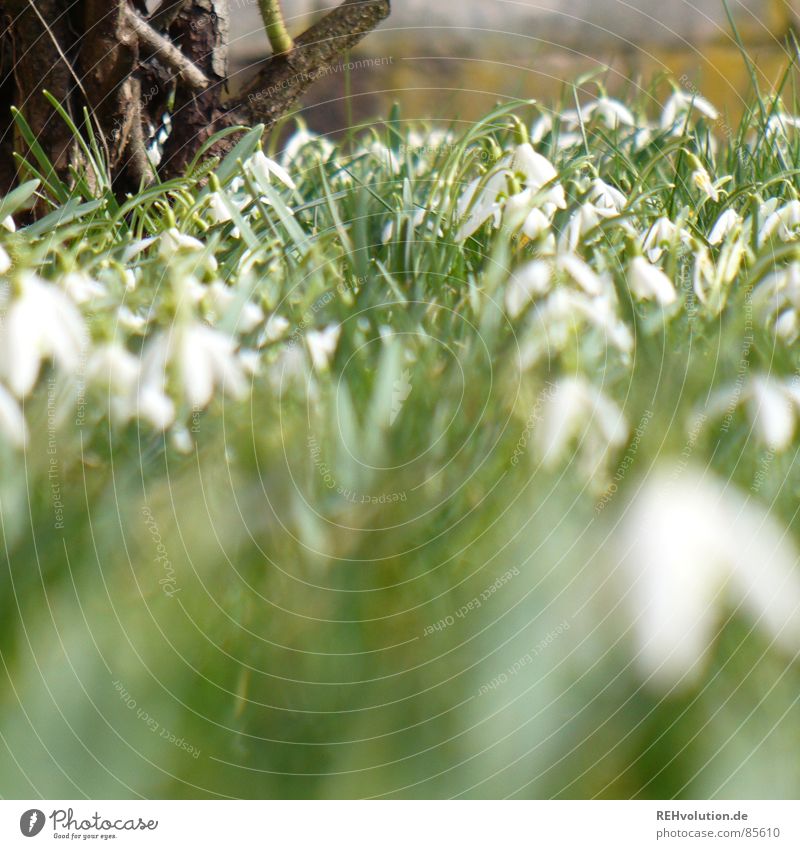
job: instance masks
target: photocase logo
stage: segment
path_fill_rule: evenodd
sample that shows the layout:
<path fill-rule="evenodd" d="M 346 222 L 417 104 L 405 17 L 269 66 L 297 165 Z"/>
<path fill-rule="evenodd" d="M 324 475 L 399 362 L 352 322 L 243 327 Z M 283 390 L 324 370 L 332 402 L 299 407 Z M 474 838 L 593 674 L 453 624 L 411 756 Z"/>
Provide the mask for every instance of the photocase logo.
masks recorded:
<path fill-rule="evenodd" d="M 24 812 L 20 818 L 20 829 L 22 834 L 28 837 L 32 837 L 38 835 L 44 826 L 45 822 L 45 815 L 40 809 L 31 809 Z"/>
<path fill-rule="evenodd" d="M 398 379 L 394 381 L 392 395 L 392 400 L 389 424 L 392 426 L 402 410 L 404 403 L 408 398 L 411 392 L 412 388 L 410 381 L 410 371 L 404 370 Z"/>

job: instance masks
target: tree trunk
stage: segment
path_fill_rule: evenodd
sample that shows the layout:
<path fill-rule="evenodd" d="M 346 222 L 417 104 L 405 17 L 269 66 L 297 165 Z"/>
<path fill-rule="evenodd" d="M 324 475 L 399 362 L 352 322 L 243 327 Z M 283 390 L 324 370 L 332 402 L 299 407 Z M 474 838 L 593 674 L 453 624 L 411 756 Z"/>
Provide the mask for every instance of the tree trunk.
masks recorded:
<path fill-rule="evenodd" d="M 267 58 L 238 99 L 228 97 L 228 0 L 164 0 L 150 17 L 143 0 L 0 0 L 0 192 L 6 193 L 19 178 L 13 152 L 40 170 L 44 167 L 12 117 L 12 105 L 18 109 L 30 127 L 39 149 L 51 163 L 49 173 L 69 185 L 72 168 L 81 169 L 80 151 L 68 127 L 42 93 L 49 90 L 82 130 L 94 135 L 103 154 L 116 192 L 121 196 L 135 191 L 149 181 L 179 176 L 214 133 L 230 127 L 261 123 L 268 129 L 295 104 L 308 87 L 345 50 L 353 46 L 390 13 L 390 0 L 346 0 L 296 39 L 290 51 Z M 169 106 L 171 127 L 156 175 L 146 152 Z M 223 155 L 235 142 L 235 133 L 210 148 L 208 155 Z M 83 124 L 84 109 L 92 125 Z"/>

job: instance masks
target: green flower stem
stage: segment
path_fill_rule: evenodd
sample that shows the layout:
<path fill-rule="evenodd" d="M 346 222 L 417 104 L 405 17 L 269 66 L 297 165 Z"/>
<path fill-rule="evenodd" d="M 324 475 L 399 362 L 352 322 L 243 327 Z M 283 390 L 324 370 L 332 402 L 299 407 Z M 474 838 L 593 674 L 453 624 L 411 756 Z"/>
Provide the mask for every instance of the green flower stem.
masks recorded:
<path fill-rule="evenodd" d="M 259 0 L 259 5 L 266 32 L 273 50 L 277 54 L 288 53 L 293 47 L 293 41 L 286 28 L 279 0 Z"/>

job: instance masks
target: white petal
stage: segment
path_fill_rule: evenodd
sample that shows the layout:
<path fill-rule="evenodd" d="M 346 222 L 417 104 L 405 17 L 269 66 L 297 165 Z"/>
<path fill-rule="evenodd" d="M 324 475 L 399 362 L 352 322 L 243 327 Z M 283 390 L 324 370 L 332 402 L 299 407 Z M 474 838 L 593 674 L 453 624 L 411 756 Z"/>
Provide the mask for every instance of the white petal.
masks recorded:
<path fill-rule="evenodd" d="M 750 384 L 750 396 L 749 403 L 751 419 L 756 432 L 767 446 L 773 451 L 784 451 L 790 443 L 795 430 L 795 410 L 780 384 L 770 378 L 754 377 Z"/>
<path fill-rule="evenodd" d="M 16 447 L 23 447 L 27 437 L 27 426 L 21 410 L 17 402 L 4 387 L 0 384 L 0 432 Z"/>

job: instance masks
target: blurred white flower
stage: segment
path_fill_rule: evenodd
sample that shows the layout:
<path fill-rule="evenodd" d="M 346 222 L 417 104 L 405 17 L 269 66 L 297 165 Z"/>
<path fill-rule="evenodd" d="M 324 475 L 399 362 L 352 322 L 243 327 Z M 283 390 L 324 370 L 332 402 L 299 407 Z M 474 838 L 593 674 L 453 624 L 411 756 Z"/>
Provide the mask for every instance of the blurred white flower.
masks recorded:
<path fill-rule="evenodd" d="M 610 129 L 616 129 L 622 126 L 635 126 L 636 122 L 633 114 L 624 104 L 617 100 L 606 96 L 602 96 L 582 109 L 582 115 L 586 121 L 595 115 Z"/>
<path fill-rule="evenodd" d="M 148 321 L 146 317 L 131 311 L 129 307 L 122 305 L 117 311 L 117 320 L 122 328 L 135 333 L 141 333 L 147 325 Z"/>
<path fill-rule="evenodd" d="M 286 333 L 290 325 L 289 321 L 283 316 L 276 313 L 268 318 L 258 340 L 258 347 L 263 347 L 266 345 L 279 341 Z"/>
<path fill-rule="evenodd" d="M 15 447 L 20 448 L 24 446 L 27 438 L 27 426 L 22 412 L 17 401 L 4 387 L 0 384 L 0 433 Z"/>
<path fill-rule="evenodd" d="M 735 210 L 729 208 L 718 217 L 709 234 L 708 239 L 709 244 L 714 245 L 718 244 L 741 223 L 741 219 Z"/>
<path fill-rule="evenodd" d="M 800 201 L 792 200 L 775 210 L 764 219 L 764 223 L 759 233 L 759 243 L 762 243 L 777 232 L 777 236 L 783 241 L 789 241 L 795 238 L 800 224 Z"/>
<path fill-rule="evenodd" d="M 800 126 L 800 118 L 789 114 L 779 110 L 775 110 L 766 121 L 766 135 L 770 138 L 779 138 L 788 136 L 790 130 L 797 130 Z"/>
<path fill-rule="evenodd" d="M 294 181 L 284 167 L 266 156 L 261 150 L 257 150 L 245 163 L 245 168 L 248 172 L 262 188 L 270 184 L 272 176 L 276 177 L 282 183 L 292 190 L 296 188 Z"/>
<path fill-rule="evenodd" d="M 308 130 L 305 125 L 301 125 L 298 129 L 289 139 L 281 154 L 281 161 L 285 168 L 294 165 L 301 156 L 311 154 L 324 161 L 328 159 L 334 151 L 334 147 L 328 139 Z"/>
<path fill-rule="evenodd" d="M 669 248 L 678 243 L 688 244 L 690 240 L 689 235 L 683 228 L 666 217 L 662 216 L 655 220 L 647 230 L 641 241 L 642 249 L 651 262 L 659 262 L 665 248 Z"/>
<path fill-rule="evenodd" d="M 730 606 L 746 611 L 775 642 L 793 655 L 800 649 L 800 574 L 797 569 L 798 555 L 784 528 L 762 507 L 727 482 L 718 480 L 709 472 L 688 467 L 677 479 L 663 468 L 650 475 L 627 508 L 616 540 L 622 593 L 632 615 L 638 665 L 651 683 L 664 689 L 689 687 L 698 682 L 715 638 Z"/>
<path fill-rule="evenodd" d="M 794 382 L 765 375 L 754 375 L 741 385 L 736 384 L 716 390 L 710 397 L 705 410 L 705 416 L 714 419 L 730 413 L 740 404 L 744 404 L 756 438 L 772 451 L 781 452 L 788 448 L 793 438 L 800 405 L 800 391 Z"/>
<path fill-rule="evenodd" d="M 704 245 L 699 245 L 694 251 L 693 276 L 693 291 L 700 302 L 710 308 L 713 314 L 717 314 L 722 304 L 720 297 L 720 278 L 717 272 L 717 268 L 707 249 Z"/>
<path fill-rule="evenodd" d="M 670 98 L 665 103 L 661 118 L 661 128 L 665 130 L 673 128 L 676 123 L 685 121 L 686 116 L 692 109 L 696 110 L 706 117 L 713 121 L 718 119 L 719 113 L 709 101 L 697 94 L 676 90 Z"/>
<path fill-rule="evenodd" d="M 209 219 L 214 223 L 221 224 L 226 223 L 232 220 L 232 214 L 222 195 L 221 191 L 212 191 L 208 197 L 208 207 L 207 211 Z"/>
<path fill-rule="evenodd" d="M 642 256 L 637 256 L 631 261 L 628 271 L 628 281 L 630 289 L 635 296 L 644 300 L 656 300 L 661 306 L 666 306 L 675 302 L 677 296 L 673 283 L 665 273 Z"/>
<path fill-rule="evenodd" d="M 458 200 L 456 208 L 456 215 L 459 227 L 455 238 L 461 241 L 473 235 L 487 220 L 492 219 L 495 227 L 499 226 L 502 213 L 503 205 L 499 198 L 502 192 L 506 190 L 508 178 L 508 171 L 502 170 L 493 173 L 487 177 L 483 176 L 470 182 Z"/>
<path fill-rule="evenodd" d="M 205 289 L 203 295 L 204 299 L 211 309 L 213 319 L 219 320 L 235 310 L 236 314 L 234 318 L 234 329 L 239 333 L 250 333 L 264 321 L 264 313 L 259 305 L 238 295 L 236 291 L 220 280 L 216 280 Z"/>
<path fill-rule="evenodd" d="M 246 394 L 247 386 L 242 367 L 236 355 L 235 341 L 222 332 L 196 321 L 176 323 L 170 330 L 161 332 L 150 341 L 143 352 L 142 365 L 142 390 L 162 395 L 173 373 L 178 388 L 191 409 L 203 409 L 211 401 L 215 387 L 236 398 L 241 398 Z"/>
<path fill-rule="evenodd" d="M 79 304 L 87 303 L 93 299 L 105 296 L 107 294 L 105 288 L 102 284 L 85 273 L 80 271 L 72 271 L 62 276 L 58 281 L 61 287 L 72 300 Z"/>
<path fill-rule="evenodd" d="M 543 260 L 533 260 L 515 271 L 512 275 L 506 287 L 505 302 L 506 310 L 512 318 L 517 318 L 533 298 L 546 294 L 550 290 L 551 274 L 550 264 Z"/>
<path fill-rule="evenodd" d="M 601 213 L 592 203 L 587 201 L 580 205 L 576 211 L 572 214 L 559 240 L 559 246 L 562 251 L 575 252 L 584 236 L 598 226 L 601 220 Z"/>
<path fill-rule="evenodd" d="M 603 279 L 591 269 L 589 265 L 573 253 L 561 253 L 556 260 L 556 267 L 567 274 L 587 295 L 596 296 L 603 294 L 608 288 Z"/>
<path fill-rule="evenodd" d="M 205 247 L 201 241 L 191 236 L 182 233 L 173 227 L 163 232 L 159 238 L 159 252 L 162 257 L 167 260 L 171 259 L 173 255 L 181 251 L 203 251 Z"/>
<path fill-rule="evenodd" d="M 534 318 L 535 332 L 526 340 L 521 352 L 521 366 L 525 368 L 538 361 L 541 356 L 564 347 L 572 336 L 579 335 L 585 323 L 601 333 L 605 341 L 612 345 L 624 355 L 628 355 L 633 349 L 633 337 L 629 328 L 617 315 L 615 304 L 609 292 L 590 298 L 584 292 L 558 287 L 538 305 Z"/>
<path fill-rule="evenodd" d="M 10 256 L 2 246 L 0 246 L 0 274 L 4 274 L 10 269 L 12 264 Z"/>
<path fill-rule="evenodd" d="M 526 187 L 538 193 L 547 185 L 549 188 L 540 199 L 539 203 L 547 214 L 551 214 L 557 208 L 566 208 L 566 199 L 563 187 L 557 182 L 558 174 L 553 164 L 545 157 L 535 151 L 530 143 L 522 143 L 515 148 L 511 163 L 511 169 L 522 175 Z"/>
<path fill-rule="evenodd" d="M 141 383 L 140 361 L 119 343 L 108 343 L 97 347 L 88 360 L 86 370 L 87 380 L 103 388 L 107 395 L 112 419 L 124 425 L 133 418 L 140 418 L 148 421 L 159 430 L 164 430 L 174 421 L 175 411 L 173 401 L 165 394 L 163 386 L 157 387 L 152 383 L 146 384 Z"/>
<path fill-rule="evenodd" d="M 563 460 L 568 448 L 575 440 L 584 471 L 593 476 L 605 462 L 609 452 L 625 444 L 628 434 L 628 427 L 623 414 L 619 407 L 603 393 L 582 377 L 566 377 L 558 380 L 544 403 L 535 435 L 538 450 L 544 465 L 552 468 Z"/>
<path fill-rule="evenodd" d="M 704 167 L 698 165 L 691 173 L 691 178 L 693 183 L 702 193 L 715 202 L 719 200 L 719 194 L 707 171 Z"/>
<path fill-rule="evenodd" d="M 614 187 L 606 183 L 601 178 L 597 178 L 592 182 L 588 196 L 588 200 L 593 204 L 597 212 L 605 217 L 612 217 L 618 214 L 624 209 L 627 204 L 627 198 L 623 193 Z"/>
<path fill-rule="evenodd" d="M 305 338 L 314 367 L 318 370 L 323 370 L 327 368 L 335 353 L 341 331 L 341 325 L 330 325 L 320 331 L 314 330 L 307 332 Z"/>
<path fill-rule="evenodd" d="M 51 358 L 63 371 L 74 372 L 80 367 L 82 353 L 89 341 L 82 316 L 70 298 L 56 286 L 46 282 L 31 272 L 26 272 L 19 277 L 0 329 L 0 371 L 7 385 L 17 397 L 24 397 L 32 390 L 40 371 L 42 360 Z"/>

